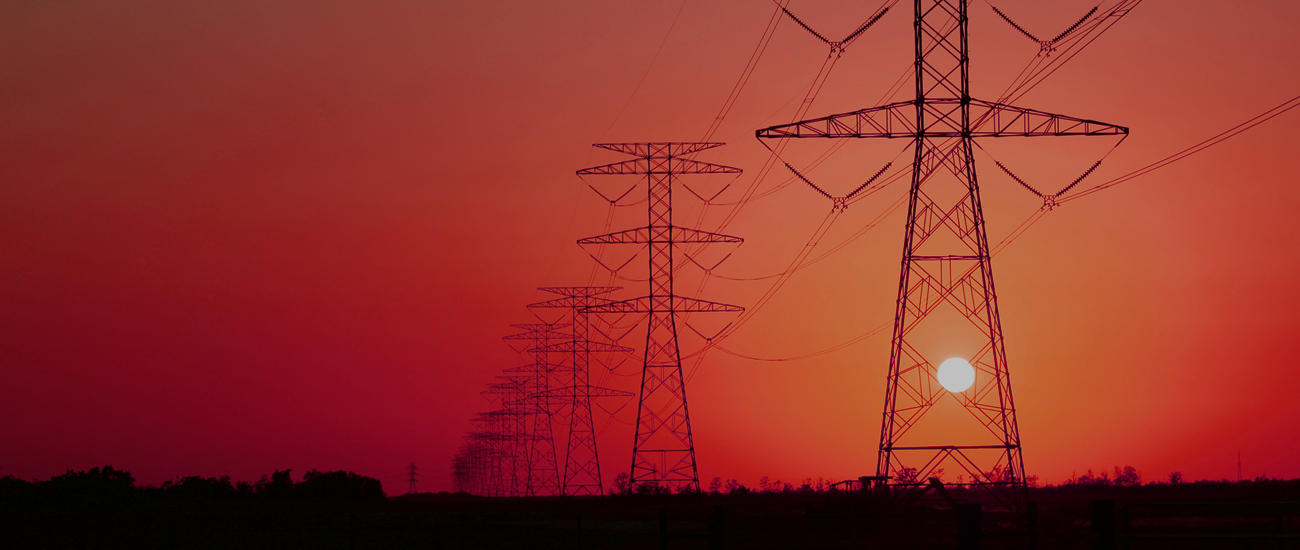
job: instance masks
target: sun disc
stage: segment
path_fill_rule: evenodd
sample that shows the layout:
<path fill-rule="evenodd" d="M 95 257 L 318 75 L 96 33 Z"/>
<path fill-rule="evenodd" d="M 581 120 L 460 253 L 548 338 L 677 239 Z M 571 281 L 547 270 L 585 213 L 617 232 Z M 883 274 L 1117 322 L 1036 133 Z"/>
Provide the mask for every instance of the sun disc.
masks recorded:
<path fill-rule="evenodd" d="M 936 373 L 936 378 L 943 387 L 951 392 L 958 393 L 967 390 L 975 381 L 975 370 L 969 362 L 961 358 L 950 358 L 941 363 Z"/>

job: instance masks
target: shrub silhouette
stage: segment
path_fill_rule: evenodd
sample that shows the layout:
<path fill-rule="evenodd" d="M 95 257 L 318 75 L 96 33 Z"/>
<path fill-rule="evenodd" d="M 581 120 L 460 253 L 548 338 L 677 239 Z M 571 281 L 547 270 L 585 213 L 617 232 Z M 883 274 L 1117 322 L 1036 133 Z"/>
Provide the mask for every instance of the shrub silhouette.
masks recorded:
<path fill-rule="evenodd" d="M 617 475 L 613 481 L 615 494 L 630 494 L 631 491 L 630 478 L 627 472 L 622 472 Z"/>
<path fill-rule="evenodd" d="M 254 486 L 254 490 L 257 495 L 267 498 L 285 498 L 289 497 L 292 491 L 294 484 L 291 477 L 292 469 L 281 471 L 277 470 L 269 478 L 264 475 Z"/>
<path fill-rule="evenodd" d="M 663 495 L 672 494 L 672 488 L 667 486 L 662 486 L 655 482 L 644 482 L 636 485 L 635 494 L 644 496 L 655 495 Z"/>
<path fill-rule="evenodd" d="M 239 492 L 229 476 L 223 476 L 219 478 L 206 478 L 198 476 L 188 476 L 176 482 L 166 481 L 159 487 L 159 491 L 167 496 L 189 500 L 215 500 L 228 499 L 239 496 Z"/>
<path fill-rule="evenodd" d="M 135 488 L 133 476 L 129 472 L 114 469 L 111 465 L 101 468 L 93 468 L 87 471 L 77 471 L 69 470 L 63 475 L 55 476 L 44 482 L 39 483 L 39 489 L 45 496 L 59 502 L 75 502 L 83 504 L 104 504 L 114 501 L 119 501 L 132 497 Z"/>
<path fill-rule="evenodd" d="M 1134 487 L 1142 485 L 1142 474 L 1132 466 L 1126 466 L 1122 469 L 1115 465 L 1113 482 L 1115 486 Z"/>
<path fill-rule="evenodd" d="M 384 501 L 386 497 L 379 480 L 347 471 L 320 472 L 314 469 L 305 473 L 302 482 L 292 486 L 292 493 L 295 497 L 310 500 L 372 501 Z"/>
<path fill-rule="evenodd" d="M 31 483 L 25 480 L 11 476 L 0 477 L 0 503 L 11 503 L 15 504 L 28 503 L 34 497 L 36 490 L 35 486 Z"/>

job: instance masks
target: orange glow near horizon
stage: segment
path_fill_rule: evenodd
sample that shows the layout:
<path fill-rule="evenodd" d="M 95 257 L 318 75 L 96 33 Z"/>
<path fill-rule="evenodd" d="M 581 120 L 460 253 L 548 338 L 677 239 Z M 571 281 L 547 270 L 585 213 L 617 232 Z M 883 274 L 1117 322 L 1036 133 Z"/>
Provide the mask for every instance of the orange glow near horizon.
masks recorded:
<path fill-rule="evenodd" d="M 0 474 L 31 478 L 110 464 L 152 484 L 184 474 L 253 479 L 277 469 L 346 469 L 381 479 L 390 495 L 402 491 L 409 462 L 420 466 L 422 490 L 451 490 L 448 468 L 474 413 L 491 410 L 484 384 L 525 360 L 501 341 L 512 323 L 537 322 L 524 305 L 545 299 L 540 286 L 620 285 L 619 299 L 645 295 L 642 261 L 611 277 L 575 240 L 645 224 L 644 185 L 610 206 L 635 180 L 575 178 L 576 169 L 624 159 L 591 143 L 698 140 L 715 120 L 774 11 L 764 2 L 582 2 L 219 2 L 14 3 L 0 8 L 0 117 L 0 298 Z M 1052 210 L 994 257 L 994 271 L 1027 473 L 1057 484 L 1076 472 L 1133 465 L 1150 481 L 1180 470 L 1187 479 L 1235 478 L 1239 450 L 1246 476 L 1300 477 L 1300 403 L 1290 395 L 1300 378 L 1290 359 L 1300 324 L 1300 232 L 1293 220 L 1300 197 L 1296 110 L 1166 168 Z M 706 354 L 695 352 L 736 317 L 691 316 L 680 331 L 701 479 L 849 479 L 874 473 L 902 239 L 904 180 L 831 214 L 832 204 L 776 163 L 749 202 L 734 206 L 769 158 L 754 130 L 791 121 L 828 54 L 826 46 L 786 19 L 712 140 L 728 143 L 698 159 L 743 168 L 745 174 L 686 177 L 675 195 L 677 224 L 744 237 L 739 248 L 702 250 L 677 278 L 678 293 L 749 307 L 738 329 Z M 998 160 L 1032 185 L 1058 189 L 1105 156 L 1084 186 L 1118 177 L 1206 139 L 1300 93 L 1300 4 L 1259 0 L 1230 5 L 1197 1 L 1143 4 L 1016 104 L 1130 127 L 1129 138 L 983 139 L 976 160 L 989 238 L 999 244 L 1044 204 L 994 166 Z M 912 61 L 911 14 L 905 1 L 843 52 L 804 119 L 909 99 L 910 80 L 895 88 Z M 910 162 L 906 140 L 802 141 L 782 150 L 782 160 L 801 167 L 836 149 L 806 176 L 840 196 L 890 162 Z M 971 3 L 971 86 L 977 98 L 993 99 L 1040 50 L 981 3 Z M 605 485 L 629 465 L 636 401 L 605 399 L 595 410 Z M 1055 34 L 1096 4 L 1086 0 L 999 0 L 991 3 L 1039 36 Z M 881 1 L 792 1 L 789 8 L 825 36 L 845 36 L 879 8 Z M 973 357 L 980 345 L 939 317 L 916 339 L 934 347 L 934 358 Z M 627 329 L 634 360 L 592 374 L 593 384 L 635 392 L 644 328 Z M 825 223 L 830 224 L 799 271 L 779 278 Z M 633 251 L 607 249 L 602 261 L 622 264 Z M 932 415 L 967 414 L 937 406 Z"/>

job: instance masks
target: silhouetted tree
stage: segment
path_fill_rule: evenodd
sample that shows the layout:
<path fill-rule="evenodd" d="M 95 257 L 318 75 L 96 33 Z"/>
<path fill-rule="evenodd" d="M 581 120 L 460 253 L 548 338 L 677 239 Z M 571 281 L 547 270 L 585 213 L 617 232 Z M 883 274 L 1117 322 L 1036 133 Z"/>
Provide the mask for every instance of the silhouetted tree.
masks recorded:
<path fill-rule="evenodd" d="M 36 488 L 31 482 L 10 475 L 0 478 L 0 503 L 22 504 L 28 502 L 34 497 Z"/>
<path fill-rule="evenodd" d="M 1140 486 L 1142 483 L 1142 477 L 1140 472 L 1131 466 L 1126 466 L 1122 469 L 1115 465 L 1113 484 L 1118 486 L 1131 487 Z"/>
<path fill-rule="evenodd" d="M 816 483 L 815 488 L 817 492 L 823 492 L 828 490 L 833 482 L 832 480 L 824 478 L 819 476 Z"/>
<path fill-rule="evenodd" d="M 238 495 L 238 491 L 228 475 L 217 478 L 206 478 L 198 476 L 188 476 L 176 482 L 166 481 L 158 488 L 162 493 L 174 498 L 189 500 L 215 500 L 232 498 Z"/>
<path fill-rule="evenodd" d="M 1174 485 L 1183 483 L 1183 474 L 1178 471 L 1173 471 L 1168 476 L 1169 484 Z"/>
<path fill-rule="evenodd" d="M 714 477 L 711 481 L 709 485 L 709 493 L 714 495 L 719 494 L 722 486 L 722 479 L 719 477 Z"/>
<path fill-rule="evenodd" d="M 38 485 L 42 493 L 58 501 L 78 501 L 84 503 L 107 503 L 113 501 L 120 501 L 131 497 L 135 489 L 133 476 L 129 472 L 114 469 L 111 465 L 101 468 L 93 468 L 87 471 L 78 471 L 68 470 L 65 474 L 53 477 Z"/>
<path fill-rule="evenodd" d="M 264 475 L 254 486 L 255 492 L 260 496 L 270 498 L 287 498 L 291 494 L 294 484 L 291 477 L 292 470 L 275 471 L 269 478 Z"/>
<path fill-rule="evenodd" d="M 372 501 L 383 501 L 386 497 L 379 480 L 347 471 L 320 472 L 314 469 L 305 473 L 302 481 L 292 487 L 294 496 L 311 500 Z"/>
<path fill-rule="evenodd" d="M 729 479 L 724 486 L 724 489 L 727 494 L 740 494 L 742 495 L 750 493 L 750 489 L 736 480 L 734 479 Z"/>
<path fill-rule="evenodd" d="M 638 495 L 665 495 L 672 494 L 672 489 L 667 486 L 662 486 L 657 483 L 652 481 L 653 482 L 643 482 L 636 485 L 635 492 Z"/>
<path fill-rule="evenodd" d="M 1081 476 L 1076 476 L 1066 481 L 1063 485 L 1086 486 L 1107 486 L 1111 485 L 1111 481 L 1107 472 L 1103 471 L 1096 474 L 1090 469 Z"/>
<path fill-rule="evenodd" d="M 627 472 L 621 472 L 613 480 L 615 494 L 630 494 L 631 490 L 629 480 L 630 478 Z"/>

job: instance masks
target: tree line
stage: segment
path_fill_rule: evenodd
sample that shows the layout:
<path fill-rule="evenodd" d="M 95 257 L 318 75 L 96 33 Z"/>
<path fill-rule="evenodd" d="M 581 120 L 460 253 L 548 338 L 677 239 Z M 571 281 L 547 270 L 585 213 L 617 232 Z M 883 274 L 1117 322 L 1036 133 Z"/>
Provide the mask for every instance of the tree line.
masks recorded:
<path fill-rule="evenodd" d="M 110 465 L 82 471 L 69 470 L 46 480 L 29 481 L 12 476 L 0 477 L 0 502 L 19 504 L 89 504 L 102 503 L 107 504 L 136 499 L 199 501 L 270 501 L 275 500 L 364 502 L 369 501 L 383 501 L 386 497 L 379 480 L 344 470 L 324 472 L 313 469 L 303 474 L 300 481 L 294 482 L 291 470 L 278 470 L 254 482 L 234 481 L 228 476 L 214 477 L 188 476 L 166 481 L 159 485 L 138 485 L 130 472 L 116 469 Z"/>

